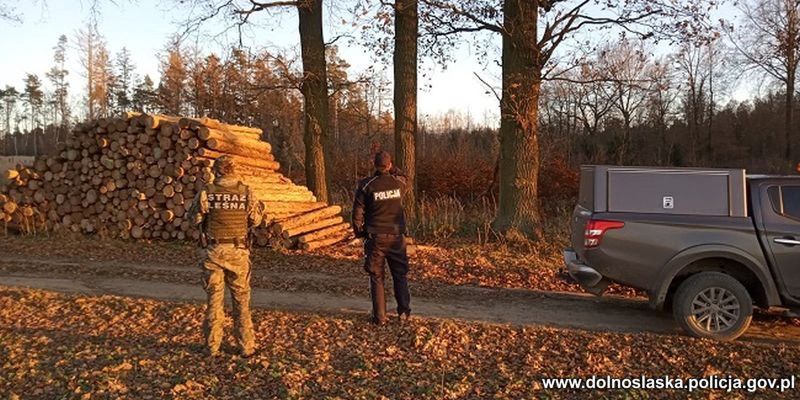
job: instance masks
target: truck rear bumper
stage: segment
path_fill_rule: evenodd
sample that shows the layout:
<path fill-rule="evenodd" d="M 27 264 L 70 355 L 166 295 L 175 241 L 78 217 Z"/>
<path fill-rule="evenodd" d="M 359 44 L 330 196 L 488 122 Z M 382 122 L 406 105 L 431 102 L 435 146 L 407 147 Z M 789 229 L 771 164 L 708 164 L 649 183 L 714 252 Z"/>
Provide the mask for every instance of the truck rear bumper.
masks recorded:
<path fill-rule="evenodd" d="M 585 264 L 579 260 L 576 253 L 571 249 L 567 249 L 563 251 L 564 262 L 567 268 L 569 275 L 579 283 L 584 289 L 593 294 L 600 295 L 604 292 L 610 282 L 602 276 L 597 270 Z"/>

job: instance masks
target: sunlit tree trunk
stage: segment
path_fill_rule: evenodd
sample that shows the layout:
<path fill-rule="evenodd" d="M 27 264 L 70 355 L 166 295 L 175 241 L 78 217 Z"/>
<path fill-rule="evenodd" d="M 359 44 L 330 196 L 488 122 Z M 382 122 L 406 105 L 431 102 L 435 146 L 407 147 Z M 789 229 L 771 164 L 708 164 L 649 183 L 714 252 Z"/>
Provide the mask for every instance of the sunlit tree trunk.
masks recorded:
<path fill-rule="evenodd" d="M 403 170 L 407 176 L 410 187 L 405 202 L 406 208 L 410 216 L 415 215 L 416 203 L 415 193 L 416 181 L 416 147 L 417 125 L 417 80 L 418 26 L 418 7 L 417 0 L 397 0 L 395 4 L 395 45 L 393 62 L 394 66 L 394 106 L 395 124 L 394 129 L 397 166 Z"/>
<path fill-rule="evenodd" d="M 329 118 L 325 50 L 323 35 L 322 0 L 304 0 L 298 5 L 300 38 L 303 68 L 303 75 L 302 92 L 304 100 L 305 127 L 304 125 L 305 165 L 307 186 L 315 195 L 319 201 L 325 202 L 329 201 L 329 189 L 326 164 L 327 132 L 329 128 Z"/>
<path fill-rule="evenodd" d="M 538 0 L 505 0 L 504 5 L 504 25 L 502 59 L 502 85 L 500 141 L 499 196 L 498 212 L 494 224 L 494 229 L 507 233 L 517 231 L 529 237 L 536 237 L 541 233 L 538 188 L 539 160 L 538 125 L 538 105 L 541 83 L 540 53 L 537 44 Z"/>

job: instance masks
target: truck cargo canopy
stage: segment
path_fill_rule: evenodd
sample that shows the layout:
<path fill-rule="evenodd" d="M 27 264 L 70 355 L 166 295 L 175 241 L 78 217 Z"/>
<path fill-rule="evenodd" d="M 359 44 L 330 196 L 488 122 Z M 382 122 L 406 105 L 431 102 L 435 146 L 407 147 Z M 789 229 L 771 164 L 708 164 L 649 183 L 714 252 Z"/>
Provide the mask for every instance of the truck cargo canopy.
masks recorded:
<path fill-rule="evenodd" d="M 717 169 L 609 166 L 597 165 L 581 166 L 581 177 L 579 202 L 582 206 L 595 212 L 621 212 L 746 217 L 747 211 L 744 169 Z"/>

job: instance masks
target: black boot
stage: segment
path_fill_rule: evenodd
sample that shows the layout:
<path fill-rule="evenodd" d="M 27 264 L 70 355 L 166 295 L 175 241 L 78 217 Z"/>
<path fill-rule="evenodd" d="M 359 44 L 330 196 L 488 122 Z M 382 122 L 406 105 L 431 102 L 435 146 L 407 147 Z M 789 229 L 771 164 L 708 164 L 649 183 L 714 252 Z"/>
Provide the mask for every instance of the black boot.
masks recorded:
<path fill-rule="evenodd" d="M 403 312 L 398 314 L 398 321 L 401 325 L 405 325 L 409 323 L 411 320 L 411 315 L 410 311 L 406 312 Z"/>

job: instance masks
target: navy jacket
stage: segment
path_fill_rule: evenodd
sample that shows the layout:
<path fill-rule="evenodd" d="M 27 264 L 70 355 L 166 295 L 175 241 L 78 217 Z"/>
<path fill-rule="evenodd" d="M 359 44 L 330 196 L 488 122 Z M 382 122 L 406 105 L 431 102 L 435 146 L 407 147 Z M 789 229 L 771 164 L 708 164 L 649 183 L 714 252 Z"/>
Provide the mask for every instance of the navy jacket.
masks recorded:
<path fill-rule="evenodd" d="M 394 168 L 388 172 L 377 172 L 372 176 L 362 179 L 358 184 L 355 195 L 352 214 L 352 224 L 356 236 L 362 237 L 368 234 L 393 234 L 400 235 L 406 233 L 405 214 L 402 200 L 408 189 L 408 182 L 406 177 L 398 168 Z"/>

